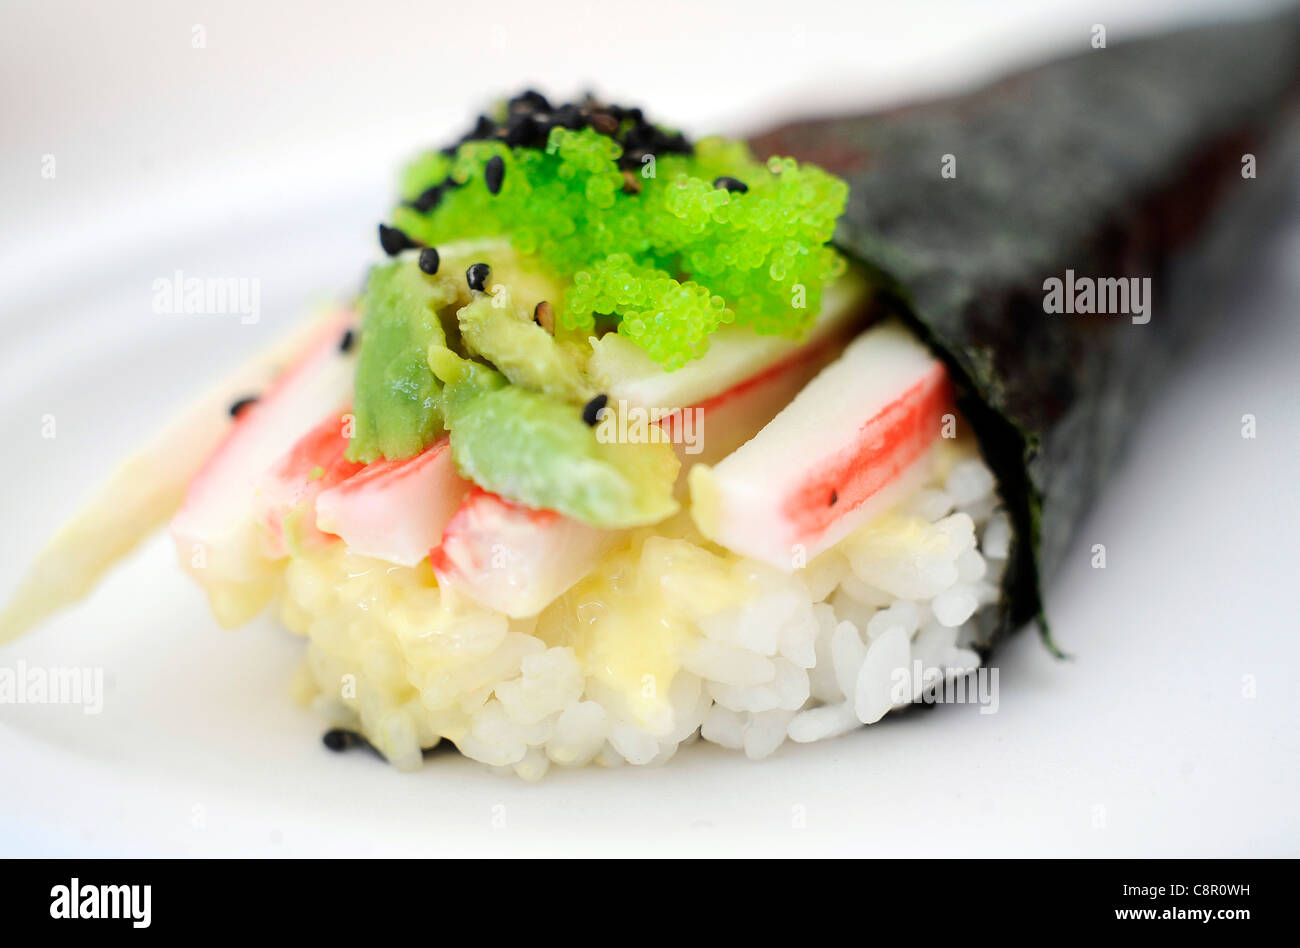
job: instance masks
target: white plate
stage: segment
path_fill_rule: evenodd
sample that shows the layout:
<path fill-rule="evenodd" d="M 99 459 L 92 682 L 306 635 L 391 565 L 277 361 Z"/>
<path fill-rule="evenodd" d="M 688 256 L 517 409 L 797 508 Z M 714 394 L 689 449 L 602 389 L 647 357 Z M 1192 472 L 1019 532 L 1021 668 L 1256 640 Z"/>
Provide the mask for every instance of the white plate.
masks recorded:
<path fill-rule="evenodd" d="M 302 645 L 266 620 L 234 633 L 220 631 L 160 537 L 123 564 L 91 598 L 0 653 L 0 666 L 100 666 L 109 685 L 101 715 L 69 707 L 0 706 L 0 854 L 614 854 L 1099 855 L 1300 854 L 1300 704 L 1291 695 L 1300 661 L 1297 535 L 1300 422 L 1295 363 L 1300 346 L 1300 219 L 1264 256 L 1263 272 L 1155 408 L 1049 595 L 1057 639 L 1076 659 L 1058 663 L 1026 632 L 998 651 L 1000 710 L 985 716 L 968 706 L 910 712 L 829 743 L 787 747 L 760 764 L 704 745 L 685 749 L 663 769 L 553 771 L 539 786 L 493 776 L 472 763 L 439 754 L 417 775 L 400 775 L 365 753 L 331 754 L 320 745 L 322 723 L 290 702 L 286 686 Z M 36 549 L 115 464 L 197 392 L 293 322 L 312 301 L 356 287 L 387 197 L 387 167 L 425 137 L 435 141 L 487 97 L 528 79 L 565 94 L 593 81 L 698 130 L 745 127 L 810 107 L 885 104 L 955 86 L 1056 49 L 1086 49 L 1094 22 L 1108 25 L 1112 43 L 1142 28 L 1227 6 L 1219 0 L 1037 0 L 847 5 L 840 0 L 726 5 L 667 0 L 651 18 L 637 5 L 575 3 L 557 17 L 554 6 L 505 0 L 491 8 L 375 3 L 354 14 L 321 16 L 320 4 L 234 0 L 200 11 L 124 2 L 94 12 L 57 3 L 6 6 L 0 25 L 21 38 L 0 67 L 22 93 L 10 103 L 0 155 L 5 212 L 0 227 L 0 413 L 3 597 Z M 260 278 L 262 321 L 153 315 L 150 283 L 179 269 L 190 275 Z M 1089 547 L 1106 544 L 1108 568 L 1090 568 Z M 1258 417 L 1258 439 L 1239 437 L 1244 413 Z M 57 157 L 57 179 L 40 177 L 46 152 Z M 43 416 L 54 415 L 56 438 L 42 438 Z"/>
<path fill-rule="evenodd" d="M 437 755 L 416 775 L 401 775 L 362 751 L 337 756 L 321 747 L 322 723 L 290 702 L 286 685 L 302 645 L 267 619 L 234 633 L 218 630 L 161 536 L 132 557 L 86 602 L 0 652 L 0 664 L 102 666 L 108 684 L 102 713 L 89 716 L 76 707 L 0 706 L 0 854 L 779 854 L 1296 854 L 1300 706 L 1290 694 L 1300 659 L 1296 617 L 1298 418 L 1293 354 L 1300 349 L 1297 223 L 1267 254 L 1262 274 L 1152 412 L 1050 596 L 1057 637 L 1076 660 L 1058 663 L 1027 632 L 996 653 L 1001 701 L 996 715 L 956 706 L 908 713 L 831 743 L 787 747 L 762 764 L 705 745 L 687 748 L 664 768 L 553 772 L 539 786 L 499 777 L 452 755 Z M 323 287 L 350 290 L 371 247 L 376 191 L 276 218 L 246 219 L 179 244 L 170 237 L 107 248 L 86 272 L 73 274 L 14 325 L 0 359 L 0 441 L 6 446 L 3 566 L 7 589 L 35 547 L 128 449 L 213 378 L 282 327 Z M 230 317 L 157 316 L 150 311 L 150 281 L 179 267 L 191 273 L 262 275 L 264 319 L 254 327 Z M 1108 568 L 1091 569 L 1089 548 L 1106 544 Z M 1256 440 L 1239 436 L 1245 412 L 1259 420 Z M 40 437 L 45 414 L 56 420 L 56 438 Z"/>

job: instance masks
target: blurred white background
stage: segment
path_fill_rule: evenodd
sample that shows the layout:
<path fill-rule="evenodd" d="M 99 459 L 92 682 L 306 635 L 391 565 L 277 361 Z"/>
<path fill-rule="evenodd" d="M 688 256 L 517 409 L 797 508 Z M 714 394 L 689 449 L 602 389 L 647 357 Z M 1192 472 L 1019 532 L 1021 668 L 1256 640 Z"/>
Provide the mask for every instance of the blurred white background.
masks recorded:
<path fill-rule="evenodd" d="M 700 852 L 843 854 L 1298 854 L 1299 710 L 1290 696 L 1300 655 L 1295 618 L 1297 418 L 1293 354 L 1300 346 L 1300 226 L 1263 249 L 1251 289 L 1153 410 L 1049 598 L 1058 639 L 1077 661 L 1053 662 L 1028 633 L 1001 651 L 1002 708 L 990 719 L 949 708 L 856 733 L 824 747 L 796 747 L 761 765 L 694 748 L 663 770 L 557 775 L 538 788 L 504 782 L 446 758 L 414 778 L 319 750 L 319 722 L 287 704 L 283 687 L 299 649 L 269 623 L 221 633 L 159 539 L 117 572 L 89 602 L 0 653 L 0 661 L 95 662 L 111 680 L 104 715 L 87 719 L 72 709 L 0 709 L 0 853 L 592 852 L 639 855 Z M 693 132 L 752 130 L 789 115 L 893 104 L 954 88 L 1051 53 L 1086 49 L 1093 23 L 1105 24 L 1110 42 L 1173 23 L 1248 14 L 1270 4 L 1192 0 L 1014 0 L 1010 2 L 613 2 L 371 3 L 7 0 L 0 9 L 0 376 L 0 438 L 11 461 L 0 474 L 0 597 L 40 543 L 123 455 L 197 391 L 320 299 L 358 286 L 403 157 L 458 133 L 489 99 L 529 84 L 562 98 L 591 86 Z M 262 324 L 158 316 L 150 311 L 150 281 L 178 268 L 194 274 L 260 278 Z M 496 803 L 509 802 L 515 834 L 484 832 Z M 791 801 L 808 805 L 808 830 L 791 835 Z M 1107 543 L 1110 568 L 1088 567 L 1090 543 Z M 1244 412 L 1259 418 L 1258 440 L 1239 438 Z M 58 439 L 39 437 L 44 413 L 59 418 Z M 1243 676 L 1258 679 L 1258 697 L 1243 698 Z"/>
<path fill-rule="evenodd" d="M 1110 43 L 1161 25 L 1220 15 L 1239 16 L 1270 5 L 1252 0 L 1039 0 L 894 2 L 830 0 L 707 2 L 683 0 L 448 3 L 443 0 L 374 0 L 364 3 L 245 0 L 6 0 L 0 13 L 0 178 L 3 188 L 0 255 L 9 289 L 42 286 L 56 257 L 76 248 L 92 266 L 95 245 L 157 233 L 164 220 L 188 227 L 233 218 L 267 200 L 313 199 L 348 185 L 367 187 L 382 201 L 396 164 L 415 149 L 458 133 L 490 99 L 528 83 L 563 97 L 593 86 L 614 100 L 635 101 L 693 133 L 755 129 L 785 115 L 878 105 L 942 91 L 1051 51 L 1086 48 L 1092 23 L 1105 24 Z M 42 158 L 56 157 L 57 179 L 41 179 Z"/>

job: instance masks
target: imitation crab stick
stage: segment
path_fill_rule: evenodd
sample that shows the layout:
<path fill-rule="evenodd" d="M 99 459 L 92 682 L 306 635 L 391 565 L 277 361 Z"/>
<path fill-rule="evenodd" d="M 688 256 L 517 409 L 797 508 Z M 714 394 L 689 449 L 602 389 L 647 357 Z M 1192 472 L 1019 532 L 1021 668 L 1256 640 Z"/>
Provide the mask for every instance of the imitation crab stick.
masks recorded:
<path fill-rule="evenodd" d="M 883 510 L 909 482 L 909 473 L 941 434 L 945 415 L 952 411 L 951 388 L 944 365 L 900 325 L 892 322 L 875 327 L 858 338 L 755 437 L 715 466 L 697 465 L 689 474 L 693 515 L 702 533 L 729 549 L 787 571 L 823 551 Z"/>
<path fill-rule="evenodd" d="M 191 481 L 180 508 L 170 526 L 182 565 L 204 586 L 219 622 L 236 626 L 255 614 L 270 594 L 266 547 L 258 517 L 257 490 L 262 479 L 296 442 L 320 421 L 322 409 L 341 410 L 351 396 L 355 361 L 340 343 L 355 321 L 352 311 L 341 311 L 321 325 L 299 357 L 254 403 L 244 410 Z M 224 594 L 235 587 L 245 587 L 238 597 Z"/>
<path fill-rule="evenodd" d="M 439 584 L 516 619 L 535 615 L 585 575 L 602 555 L 615 544 L 623 532 L 594 528 L 552 511 L 532 510 L 476 488 L 463 501 L 430 558 Z"/>
<path fill-rule="evenodd" d="M 211 389 L 169 425 L 152 442 L 122 464 L 77 515 L 62 528 L 40 552 L 0 616 L 0 642 L 16 638 L 54 612 L 84 597 L 108 569 L 160 526 L 181 506 L 189 483 L 231 431 L 230 408 L 234 401 L 264 389 L 328 337 L 336 341 L 343 325 L 353 318 L 352 312 L 331 311 L 309 321 L 266 350 L 260 352 Z"/>
<path fill-rule="evenodd" d="M 420 563 L 440 541 L 445 529 L 472 483 L 460 477 L 453 463 L 448 438 L 442 437 L 416 456 L 399 460 L 380 460 L 365 466 L 359 473 L 319 493 L 315 506 L 317 528 L 341 537 L 351 551 L 409 567 Z"/>

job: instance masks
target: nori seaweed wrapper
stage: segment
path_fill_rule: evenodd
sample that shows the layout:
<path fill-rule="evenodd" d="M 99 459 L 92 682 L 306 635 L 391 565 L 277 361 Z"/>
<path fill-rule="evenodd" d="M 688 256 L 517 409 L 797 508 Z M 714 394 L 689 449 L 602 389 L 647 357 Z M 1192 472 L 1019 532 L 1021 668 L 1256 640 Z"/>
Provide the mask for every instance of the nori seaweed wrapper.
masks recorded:
<path fill-rule="evenodd" d="M 1300 57 L 1300 19 L 1291 11 L 1272 20 L 1200 27 L 1094 50 L 1081 36 L 1082 54 L 1034 68 L 970 94 L 887 112 L 789 124 L 754 138 L 755 151 L 812 161 L 844 177 L 850 185 L 849 206 L 835 237 L 840 248 L 878 277 L 888 300 L 948 362 L 959 391 L 959 406 L 974 428 L 1016 525 L 1016 538 L 997 621 L 983 630 L 984 644 L 1042 614 L 1041 582 L 1060 564 L 1075 528 L 1110 472 L 1137 413 L 1198 324 L 1233 312 L 1221 292 L 1252 253 L 1297 165 L 1295 106 Z M 1069 270 L 1078 278 L 1150 277 L 1153 297 L 1146 325 L 1120 315 L 1050 315 L 1044 310 L 1045 281 Z M 1256 178 L 1242 175 L 1245 154 L 1256 155 Z M 940 176 L 945 155 L 955 160 L 955 177 Z"/>

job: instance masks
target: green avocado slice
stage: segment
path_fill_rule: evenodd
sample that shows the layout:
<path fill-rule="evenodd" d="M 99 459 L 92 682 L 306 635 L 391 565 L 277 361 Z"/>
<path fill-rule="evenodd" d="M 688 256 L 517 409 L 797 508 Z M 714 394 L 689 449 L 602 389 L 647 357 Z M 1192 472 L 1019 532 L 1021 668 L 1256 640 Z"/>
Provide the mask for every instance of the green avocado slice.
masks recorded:
<path fill-rule="evenodd" d="M 353 409 L 356 427 L 346 456 L 353 462 L 369 463 L 382 457 L 396 459 L 413 456 L 438 437 L 443 425 L 440 403 L 440 386 L 428 364 L 427 355 L 430 345 L 443 346 L 447 340 L 439 312 L 457 301 L 457 284 L 448 275 L 427 276 L 412 261 L 375 266 L 371 271 L 361 303 L 362 337 L 356 376 Z"/>
<path fill-rule="evenodd" d="M 583 421 L 580 407 L 507 382 L 497 371 L 460 357 L 444 347 L 433 346 L 427 355 L 434 373 L 443 384 L 443 410 L 449 431 L 453 458 L 461 473 L 483 488 L 531 508 L 554 510 L 580 521 L 602 528 L 623 528 L 655 523 L 679 510 L 672 491 L 680 463 L 667 443 L 624 444 L 600 442 L 595 430 Z"/>
<path fill-rule="evenodd" d="M 574 352 L 559 342 L 524 311 L 514 305 L 508 289 L 502 288 L 495 296 L 477 292 L 474 299 L 458 311 L 457 316 L 462 342 L 467 349 L 492 363 L 511 383 L 567 401 L 585 403 L 596 393 L 584 379 Z"/>

